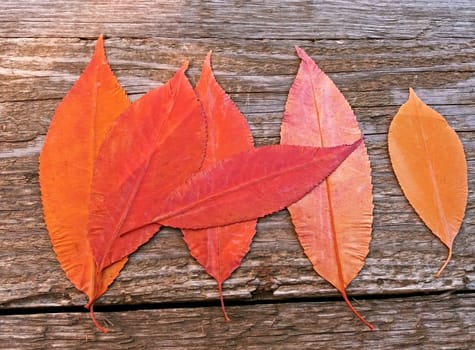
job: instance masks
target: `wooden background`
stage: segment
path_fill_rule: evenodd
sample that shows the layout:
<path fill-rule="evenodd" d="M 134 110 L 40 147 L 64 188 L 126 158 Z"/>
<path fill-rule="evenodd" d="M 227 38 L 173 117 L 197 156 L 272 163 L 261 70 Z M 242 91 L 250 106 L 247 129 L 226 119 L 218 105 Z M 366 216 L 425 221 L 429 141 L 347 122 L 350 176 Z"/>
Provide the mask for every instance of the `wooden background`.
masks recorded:
<path fill-rule="evenodd" d="M 215 349 L 364 349 L 467 349 L 475 347 L 475 19 L 475 2 L 471 0 L 377 1 L 143 1 L 25 1 L 2 0 L 0 10 L 0 348 L 7 349 L 169 349 L 176 348 Z M 303 47 L 334 80 L 353 107 L 363 131 L 372 164 L 375 202 L 373 238 L 364 269 L 347 290 L 354 305 L 378 330 L 370 331 L 350 313 L 337 291 L 315 274 L 297 241 L 286 210 L 260 220 L 251 251 L 223 289 L 231 322 L 225 323 L 219 307 L 216 284 L 190 256 L 178 230 L 165 229 L 130 258 L 130 262 L 97 305 L 97 318 L 112 330 L 106 336 L 96 331 L 83 307 L 85 299 L 65 277 L 56 260 L 43 223 L 38 182 L 38 158 L 54 109 L 88 63 L 99 33 L 106 35 L 106 51 L 113 70 L 133 100 L 170 78 L 186 58 L 190 60 L 189 78 L 195 83 L 207 50 L 214 49 L 213 64 L 218 80 L 249 120 L 257 145 L 278 144 L 280 123 L 288 91 L 299 65 L 293 46 Z M 400 192 L 388 159 L 387 134 L 390 120 L 407 97 L 411 85 L 424 101 L 444 115 L 463 141 L 469 168 L 469 200 L 464 224 L 455 242 L 453 259 L 439 280 L 433 276 L 446 257 L 446 248 L 425 228 Z"/>

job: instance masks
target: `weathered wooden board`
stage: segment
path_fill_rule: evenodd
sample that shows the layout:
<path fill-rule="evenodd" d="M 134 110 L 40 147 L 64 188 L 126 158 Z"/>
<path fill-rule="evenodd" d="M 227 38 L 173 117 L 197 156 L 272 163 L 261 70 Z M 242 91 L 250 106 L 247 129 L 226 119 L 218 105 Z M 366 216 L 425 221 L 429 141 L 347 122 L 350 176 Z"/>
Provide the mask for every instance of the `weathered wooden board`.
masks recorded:
<path fill-rule="evenodd" d="M 422 86 L 416 90 L 430 104 L 445 114 L 462 138 L 468 157 L 470 173 L 475 173 L 475 113 L 472 86 L 473 65 L 470 61 L 475 51 L 463 42 L 452 44 L 459 54 L 446 70 L 431 71 L 431 63 L 447 58 L 448 50 L 435 42 L 431 44 L 405 43 L 406 51 L 399 48 L 396 41 L 356 45 L 349 41 L 344 52 L 325 41 L 313 44 L 309 51 L 322 58 L 322 65 L 328 64 L 328 72 L 337 82 L 354 106 L 368 144 L 373 170 L 375 205 L 374 238 L 366 267 L 349 289 L 352 294 L 410 293 L 423 291 L 475 289 L 475 236 L 468 234 L 473 231 L 473 192 L 464 226 L 456 241 L 454 261 L 440 280 L 434 279 L 434 273 L 445 257 L 445 249 L 427 230 L 415 215 L 398 188 L 388 160 L 385 135 L 391 118 L 407 95 L 405 89 L 411 80 Z M 37 173 L 37 158 L 55 106 L 77 78 L 89 58 L 94 41 L 70 39 L 2 39 L 6 44 L 0 47 L 3 66 L 1 110 L 2 114 L 0 159 L 1 227 L 4 251 L 4 289 L 0 290 L 1 307 L 83 304 L 84 300 L 67 281 L 54 258 L 42 220 Z M 287 92 L 299 63 L 289 42 L 275 42 L 272 46 L 273 53 L 259 52 L 260 44 L 249 39 L 245 55 L 228 50 L 215 52 L 214 63 L 218 79 L 231 94 L 246 115 L 258 145 L 278 142 L 279 129 Z M 252 251 L 241 267 L 225 285 L 227 299 L 260 299 L 335 295 L 335 291 L 317 276 L 302 253 L 287 215 L 283 212 L 261 221 Z M 217 298 L 215 284 L 190 257 L 177 231 L 166 230 L 135 255 L 103 302 L 108 303 L 153 303 Z M 212 43 L 208 40 L 194 40 L 188 47 L 174 48 L 174 40 L 150 39 L 146 40 L 110 39 L 105 42 L 112 67 L 127 89 L 139 94 L 166 80 L 187 56 L 191 61 L 190 79 L 196 80 L 202 58 Z M 369 55 L 372 51 L 381 52 L 380 69 L 373 68 L 377 59 Z M 372 72 L 373 79 L 361 83 L 362 72 Z M 414 61 L 430 73 L 421 78 Z M 246 47 L 242 41 L 234 40 L 229 46 Z M 470 178 L 470 189 L 474 188 L 475 178 Z M 412 67 L 416 72 L 405 72 L 405 67 Z M 42 56 L 41 64 L 34 62 L 37 56 Z M 393 59 L 400 64 L 391 69 Z M 246 71 L 245 79 L 239 74 Z M 406 76 L 399 81 L 394 77 Z"/>
<path fill-rule="evenodd" d="M 338 39 L 344 38 L 359 39 L 390 38 L 405 39 L 436 37 L 440 38 L 475 37 L 473 22 L 475 11 L 472 0 L 461 0 L 446 2 L 427 0 L 408 2 L 384 0 L 376 3 L 368 0 L 352 1 L 339 0 L 325 1 L 245 1 L 241 0 L 223 1 L 219 0 L 203 1 L 156 1 L 152 3 L 145 0 L 111 3 L 107 1 L 86 1 L 76 0 L 65 2 L 60 0 L 32 1 L 7 0 L 2 2 L 2 10 L 0 14 L 0 33 L 6 37 L 95 37 L 100 30 L 112 36 L 131 37 L 143 37 L 154 36 L 189 39 L 207 37 L 231 40 L 244 38 Z"/>
<path fill-rule="evenodd" d="M 0 348 L 46 348 L 54 346 L 72 348 L 319 348 L 422 348 L 468 349 L 474 340 L 475 240 L 475 4 L 472 0 L 403 2 L 385 0 L 375 3 L 371 1 L 141 1 L 4 1 L 0 5 L 0 313 L 9 314 L 0 318 Z M 367 333 L 338 297 L 334 289 L 314 273 L 298 244 L 286 210 L 261 220 L 251 251 L 224 287 L 225 299 L 232 304 L 253 303 L 228 307 L 233 323 L 224 323 L 218 307 L 202 307 L 217 300 L 216 284 L 189 255 L 178 231 L 167 228 L 131 257 L 130 262 L 99 304 L 108 305 L 108 312 L 98 316 L 113 321 L 112 333 L 107 336 L 98 335 L 84 313 L 63 313 L 58 307 L 82 306 L 86 299 L 69 284 L 55 259 L 44 227 L 38 184 L 38 157 L 55 107 L 76 80 L 90 58 L 98 34 L 106 34 L 106 49 L 112 68 L 133 100 L 168 79 L 186 58 L 190 60 L 189 79 L 196 82 L 205 53 L 213 48 L 213 64 L 218 80 L 248 118 L 257 146 L 279 142 L 280 124 L 288 91 L 299 65 L 293 46 L 303 47 L 334 80 L 353 107 L 365 136 L 373 170 L 375 217 L 371 250 L 363 271 L 349 287 L 349 294 L 362 302 L 356 307 L 381 330 Z M 469 201 L 465 221 L 455 242 L 453 259 L 439 280 L 433 277 L 446 255 L 446 248 L 430 234 L 403 197 L 392 172 L 387 152 L 387 131 L 392 117 L 406 97 L 410 85 L 427 104 L 441 112 L 461 137 L 467 156 L 469 172 Z M 406 295 L 445 292 L 462 293 L 446 298 L 438 296 L 402 298 Z M 132 307 L 138 311 L 112 312 L 115 307 Z M 188 306 L 175 309 L 166 309 L 178 303 Z M 42 312 L 41 307 L 50 307 L 53 314 Z M 300 302 L 307 297 L 315 302 Z"/>
<path fill-rule="evenodd" d="M 169 308 L 171 309 L 127 311 L 97 314 L 98 318 L 110 325 L 110 333 L 103 335 L 95 330 L 86 313 L 66 313 L 1 316 L 0 321 L 0 349 L 49 349 L 53 348 L 70 349 L 271 349 L 444 349 L 469 349 L 475 341 L 475 297 L 467 295 L 455 296 L 443 296 L 401 298 L 361 301 L 358 306 L 377 327 L 376 331 L 368 331 L 349 313 L 343 302 L 311 302 L 253 305 L 228 307 L 231 322 L 226 323 L 222 318 L 219 307 Z"/>

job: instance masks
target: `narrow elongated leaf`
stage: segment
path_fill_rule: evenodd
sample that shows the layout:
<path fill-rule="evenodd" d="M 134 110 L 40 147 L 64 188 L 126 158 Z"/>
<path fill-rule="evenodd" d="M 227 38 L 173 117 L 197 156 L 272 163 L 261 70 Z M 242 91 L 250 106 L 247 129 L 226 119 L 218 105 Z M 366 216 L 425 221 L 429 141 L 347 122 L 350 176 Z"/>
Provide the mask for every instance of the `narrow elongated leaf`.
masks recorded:
<path fill-rule="evenodd" d="M 100 273 L 96 271 L 96 267 L 87 237 L 87 226 L 89 218 L 89 202 L 93 172 L 93 165 L 99 149 L 112 123 L 130 104 L 125 92 L 121 87 L 108 65 L 104 51 L 102 37 L 99 37 L 93 57 L 78 80 L 58 106 L 51 123 L 40 158 L 39 174 L 45 220 L 53 247 L 62 268 L 75 287 L 87 295 L 93 318 L 92 303 L 104 293 L 126 263 L 127 259 L 122 259 Z"/>
<path fill-rule="evenodd" d="M 195 90 L 205 112 L 207 129 L 207 142 L 206 155 L 201 170 L 207 169 L 218 161 L 228 158 L 239 153 L 253 148 L 253 142 L 252 135 L 246 120 L 232 101 L 216 81 L 211 69 L 211 51 L 205 59 L 201 75 Z M 240 264 L 242 260 L 249 250 L 252 239 L 255 233 L 256 220 L 231 225 L 214 227 L 201 230 L 183 230 L 184 239 L 187 244 L 191 254 L 217 282 L 223 312 L 225 319 L 229 320 L 224 307 L 222 292 L 222 284 Z"/>
<path fill-rule="evenodd" d="M 411 88 L 409 98 L 401 107 L 390 125 L 388 137 L 389 152 L 393 168 L 399 183 L 406 197 L 417 213 L 429 228 L 448 248 L 448 257 L 436 275 L 438 277 L 450 260 L 452 255 L 452 245 L 462 223 L 467 202 L 468 191 L 467 176 L 467 166 L 462 143 L 455 132 L 441 115 L 429 107 L 420 100 Z"/>
<path fill-rule="evenodd" d="M 177 186 L 189 178 L 191 174 L 200 168 L 205 153 L 206 129 L 202 108 L 189 82 L 184 73 L 187 67 L 186 63 L 166 84 L 151 91 L 135 102 L 118 118 L 101 147 L 96 160 L 92 188 L 89 228 L 89 239 L 99 269 L 102 270 L 131 253 L 150 239 L 159 228 L 158 224 L 150 224 L 154 208 Z M 140 227 L 132 232 L 125 234 L 128 228 Z"/>
<path fill-rule="evenodd" d="M 157 207 L 157 215 L 153 221 L 170 226 L 180 228 L 198 229 L 231 224 L 250 220 L 267 215 L 282 209 L 301 198 L 337 168 L 343 160 L 359 146 L 362 140 L 357 140 L 354 144 L 326 148 L 275 145 L 262 147 L 241 153 L 220 162 L 196 174 L 187 182 L 170 195 L 161 207 Z"/>
<path fill-rule="evenodd" d="M 360 316 L 348 300 L 345 289 L 363 267 L 365 258 L 368 254 L 372 227 L 372 211 L 373 207 L 370 163 L 364 143 L 361 143 L 357 149 L 320 185 L 298 202 L 288 207 L 299 240 L 316 272 L 339 290 L 347 304 L 357 317 L 370 328 L 375 328 Z M 281 134 L 281 144 L 287 144 L 325 147 L 352 142 L 362 137 L 356 118 L 344 97 L 330 79 L 302 49 L 296 48 L 298 55 L 302 60 L 295 80 L 290 90 L 283 120 Z"/>

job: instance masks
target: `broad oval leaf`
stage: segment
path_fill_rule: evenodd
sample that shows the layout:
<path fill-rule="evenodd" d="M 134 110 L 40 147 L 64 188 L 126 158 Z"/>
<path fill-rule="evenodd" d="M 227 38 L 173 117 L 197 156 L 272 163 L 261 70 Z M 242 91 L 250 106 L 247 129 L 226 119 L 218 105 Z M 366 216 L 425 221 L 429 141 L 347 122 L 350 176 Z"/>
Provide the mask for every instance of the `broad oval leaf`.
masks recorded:
<path fill-rule="evenodd" d="M 371 239 L 373 202 L 370 165 L 366 148 L 363 141 L 356 150 L 327 178 L 300 201 L 290 206 L 289 210 L 299 241 L 317 273 L 339 290 L 347 304 L 357 317 L 370 328 L 375 328 L 359 314 L 350 303 L 346 294 L 346 288 L 363 267 Z M 296 48 L 297 54 L 302 60 L 295 80 L 290 90 L 285 109 L 281 132 L 281 144 L 287 144 L 324 147 L 353 142 L 362 137 L 355 115 L 345 98 L 331 80 L 302 49 Z"/>
<path fill-rule="evenodd" d="M 88 236 L 99 269 L 102 270 L 135 251 L 138 247 L 148 241 L 158 230 L 160 226 L 152 223 L 154 208 L 176 187 L 187 179 L 200 168 L 205 153 L 206 129 L 202 108 L 189 82 L 184 73 L 187 67 L 186 63 L 169 82 L 151 91 L 132 104 L 115 122 L 101 147 L 97 157 L 92 185 L 91 204 L 91 213 Z M 129 233 L 129 229 L 138 228 Z"/>
<path fill-rule="evenodd" d="M 232 224 L 258 218 L 275 212 L 298 200 L 312 189 L 337 168 L 343 160 L 361 144 L 361 139 L 352 144 L 326 148 L 277 145 L 261 147 L 235 155 L 195 174 L 191 179 L 172 193 L 162 205 L 156 208 L 157 215 L 153 221 L 166 225 L 179 228 L 198 229 Z"/>
<path fill-rule="evenodd" d="M 206 155 L 201 170 L 208 168 L 217 162 L 244 151 L 253 149 L 253 142 L 252 135 L 246 120 L 233 102 L 216 81 L 211 68 L 211 51 L 206 57 L 200 77 L 195 90 L 205 112 L 207 129 L 207 140 Z M 231 225 L 214 227 L 200 230 L 183 230 L 184 239 L 192 255 L 217 282 L 223 312 L 225 319 L 229 320 L 224 307 L 222 292 L 222 284 L 240 264 L 242 260 L 249 250 L 251 243 L 256 231 L 256 220 Z"/>
<path fill-rule="evenodd" d="M 390 125 L 388 137 L 389 152 L 393 168 L 404 194 L 417 213 L 428 227 L 448 248 L 448 257 L 436 275 L 438 278 L 452 257 L 452 245 L 462 223 L 467 202 L 468 191 L 467 166 L 462 143 L 455 132 L 441 115 L 421 101 L 411 88 L 409 98 L 400 108 Z"/>
<path fill-rule="evenodd" d="M 126 263 L 127 259 L 122 259 L 101 272 L 97 272 L 90 245 L 87 236 L 87 227 L 90 213 L 89 204 L 94 161 L 107 132 L 113 122 L 130 104 L 127 96 L 108 65 L 101 35 L 98 39 L 93 57 L 77 81 L 58 106 L 50 125 L 40 157 L 39 175 L 45 221 L 53 247 L 62 268 L 75 287 L 87 295 L 91 309 L 91 315 L 95 321 L 91 304 L 104 293 Z"/>

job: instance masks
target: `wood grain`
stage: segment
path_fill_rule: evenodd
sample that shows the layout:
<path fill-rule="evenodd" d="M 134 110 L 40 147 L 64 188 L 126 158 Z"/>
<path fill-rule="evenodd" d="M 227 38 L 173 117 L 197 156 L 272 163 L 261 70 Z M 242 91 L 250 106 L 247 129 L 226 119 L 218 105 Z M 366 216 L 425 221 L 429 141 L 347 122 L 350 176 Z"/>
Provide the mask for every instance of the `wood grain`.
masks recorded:
<path fill-rule="evenodd" d="M 465 348 L 474 333 L 475 245 L 475 2 L 468 0 L 444 2 L 426 0 L 410 3 L 391 1 L 288 1 L 120 1 L 2 1 L 0 5 L 0 237 L 0 311 L 9 315 L 0 317 L 0 348 L 43 348 L 56 343 L 71 348 L 157 348 L 187 347 L 210 348 L 288 348 L 342 348 L 354 344 L 361 348 L 393 348 L 399 345 L 411 348 Z M 170 78 L 186 58 L 190 60 L 189 79 L 196 83 L 206 51 L 213 49 L 213 66 L 217 79 L 249 120 L 257 146 L 279 143 L 280 124 L 288 91 L 300 64 L 294 52 L 295 44 L 306 50 L 339 87 L 352 106 L 365 136 L 373 171 L 375 217 L 371 249 L 365 267 L 348 289 L 349 296 L 365 299 L 357 308 L 381 329 L 370 337 L 344 306 L 335 290 L 315 274 L 297 241 L 286 210 L 260 220 L 251 252 L 224 286 L 225 302 L 256 304 L 229 308 L 234 323 L 225 325 L 217 308 L 201 307 L 218 299 L 216 284 L 189 255 L 178 231 L 167 228 L 131 257 L 129 264 L 99 303 L 108 307 L 103 316 L 114 321 L 111 336 L 99 337 L 83 313 L 63 313 L 63 309 L 83 305 L 86 299 L 72 287 L 57 263 L 44 227 L 38 182 L 38 157 L 54 110 L 89 61 L 98 34 L 105 33 L 106 52 L 113 70 L 133 100 Z M 392 117 L 407 98 L 409 85 L 429 105 L 445 116 L 462 139 L 469 166 L 469 200 L 464 223 L 454 245 L 454 257 L 440 279 L 433 277 L 446 256 L 446 249 L 424 226 L 401 193 L 389 163 L 387 148 L 387 131 Z M 441 301 L 435 297 L 403 298 L 407 295 L 445 292 L 462 293 Z M 188 308 L 153 310 L 140 309 L 170 307 L 178 303 L 191 303 Z M 136 307 L 137 312 L 112 312 L 114 307 Z M 276 332 L 270 319 L 284 323 Z M 316 303 L 301 303 L 302 298 L 311 298 Z M 55 317 L 41 310 L 47 306 Z"/>
<path fill-rule="evenodd" d="M 81 41 L 66 39 L 30 39 L 26 42 L 14 40 L 16 49 L 0 47 L 13 63 L 15 58 L 10 52 L 44 52 L 43 66 L 34 67 L 33 58 L 26 58 L 23 68 L 10 65 L 11 73 L 3 81 L 7 98 L 13 101 L 15 93 L 20 90 L 39 92 L 28 100 L 27 93 L 17 102 L 2 102 L 0 106 L 7 117 L 1 137 L 0 162 L 2 209 L 0 219 L 4 250 L 15 254 L 8 254 L 8 271 L 20 268 L 22 275 L 12 275 L 7 272 L 7 288 L 0 290 L 1 307 L 34 307 L 50 302 L 54 305 L 83 304 L 83 299 L 71 286 L 56 263 L 42 220 L 37 173 L 37 158 L 55 106 L 73 83 L 86 63 L 94 41 Z M 349 55 L 347 79 L 333 76 L 353 105 L 365 135 L 372 164 L 375 201 L 375 221 L 370 255 L 365 268 L 349 289 L 350 294 L 412 293 L 416 291 L 463 290 L 475 288 L 474 251 L 473 205 L 469 204 L 464 225 L 455 243 L 455 256 L 446 274 L 439 281 L 432 276 L 443 260 L 445 249 L 425 228 L 406 201 L 396 183 L 387 155 L 386 134 L 388 125 L 399 104 L 406 99 L 406 91 L 392 89 L 383 69 L 374 83 L 379 85 L 375 90 L 363 87 L 353 75 L 359 75 L 358 70 L 371 71 L 373 64 L 363 63 L 352 69 Z M 298 243 L 286 211 L 260 221 L 257 235 L 250 254 L 242 266 L 225 285 L 226 299 L 261 299 L 335 295 L 335 291 L 313 272 Z M 161 302 L 213 299 L 217 297 L 215 285 L 190 257 L 177 231 L 166 230 L 135 255 L 103 301 L 115 304 Z M 255 53 L 252 59 L 226 53 L 214 53 L 214 64 L 218 80 L 232 92 L 233 83 L 244 85 L 239 89 L 253 91 L 230 93 L 247 117 L 258 145 L 277 143 L 286 94 L 299 63 L 290 46 L 278 42 L 274 49 L 282 52 L 273 68 L 259 74 L 259 64 L 266 59 L 267 53 Z M 474 107 L 469 79 L 449 83 L 443 87 L 428 88 L 430 81 L 451 79 L 455 72 L 442 71 L 433 73 L 418 91 L 429 104 L 441 111 L 460 134 L 467 154 L 470 174 L 474 174 L 475 146 L 475 131 Z M 153 67 L 152 52 L 159 52 L 162 41 L 149 40 L 141 46 L 133 39 L 110 39 L 105 42 L 111 64 L 122 83 L 130 90 L 131 85 L 124 78 L 138 81 L 147 87 L 146 74 L 155 70 L 133 68 L 137 66 Z M 159 75 L 150 88 L 165 81 L 182 61 L 182 57 L 164 57 L 157 60 L 166 64 L 156 70 Z M 189 50 L 192 67 L 190 76 L 194 81 L 202 58 L 196 52 L 200 46 L 196 42 Z M 265 80 L 285 71 L 286 86 L 275 85 Z M 246 84 L 236 72 L 249 70 L 250 66 L 254 72 Z M 65 55 L 78 56 L 83 55 L 76 68 Z M 45 72 L 48 60 L 57 61 L 49 74 Z M 131 47 L 139 51 L 139 55 L 123 54 Z M 420 57 L 432 54 L 431 60 L 437 59 L 429 47 Z M 473 190 L 475 179 L 471 176 L 469 185 Z M 464 62 L 452 64 L 457 71 Z M 359 50 L 368 53 L 371 49 L 360 46 Z M 38 271 L 36 261 L 41 261 L 42 271 Z M 376 94 L 380 95 L 382 108 L 376 100 Z M 138 47 L 143 47 L 148 54 L 141 54 Z M 474 49 L 468 47 L 466 55 L 470 56 Z M 436 55 L 444 56 L 448 53 L 443 50 Z M 474 203 L 471 190 L 469 203 Z M 67 78 L 56 80 L 57 74 Z M 21 89 L 19 82 L 29 85 Z M 271 54 L 268 61 L 276 60 Z M 412 73 L 414 79 L 420 73 Z"/>
<path fill-rule="evenodd" d="M 347 39 L 386 38 L 409 39 L 416 37 L 454 38 L 474 36 L 475 32 L 472 21 L 475 16 L 475 10 L 470 0 L 459 0 L 448 3 L 426 0 L 415 3 L 397 2 L 385 0 L 377 3 L 367 0 L 352 2 L 336 0 L 322 2 L 310 1 L 249 2 L 240 0 L 224 1 L 216 0 L 195 2 L 191 1 L 156 1 L 152 4 L 146 0 L 120 2 L 112 6 L 108 1 L 89 1 L 73 0 L 66 3 L 60 0 L 34 1 L 22 1 L 6 0 L 2 5 L 0 33 L 5 37 L 96 37 L 99 30 L 111 36 L 134 37 L 160 36 L 174 38 L 196 38 L 209 37 L 223 39 L 255 38 L 290 39 Z"/>
<path fill-rule="evenodd" d="M 81 349 L 231 349 L 378 349 L 469 349 L 475 340 L 475 298 L 471 296 L 440 295 L 428 297 L 398 298 L 382 300 L 360 300 L 357 307 L 378 327 L 376 331 L 369 331 L 350 314 L 343 302 L 313 302 L 228 306 L 231 322 L 224 322 L 219 307 L 193 307 L 97 313 L 97 317 L 111 328 L 110 334 L 104 335 L 95 330 L 86 313 L 66 313 L 1 316 L 0 321 L 0 349 L 39 349 L 54 348 Z"/>

